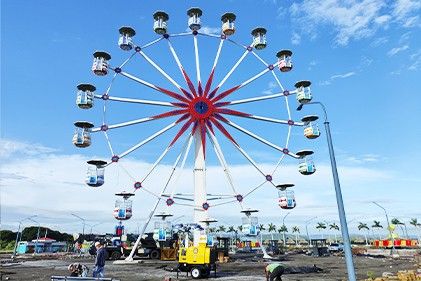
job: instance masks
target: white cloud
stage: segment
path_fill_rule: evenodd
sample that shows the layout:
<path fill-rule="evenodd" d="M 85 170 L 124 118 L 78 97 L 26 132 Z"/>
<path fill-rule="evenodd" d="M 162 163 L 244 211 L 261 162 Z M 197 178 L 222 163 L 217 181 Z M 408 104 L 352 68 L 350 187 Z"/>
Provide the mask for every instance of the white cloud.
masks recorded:
<path fill-rule="evenodd" d="M 350 77 L 355 75 L 357 73 L 353 72 L 349 72 L 344 74 L 339 74 L 331 76 L 330 80 L 331 78 L 332 80 L 335 79 L 341 78 L 341 79 Z"/>
<path fill-rule="evenodd" d="M 380 15 L 380 11 L 385 5 L 384 1 L 380 0 L 364 0 L 360 1 L 352 0 L 345 1 L 337 0 L 322 1 L 314 0 L 305 0 L 300 3 L 293 3 L 290 8 L 294 23 L 299 25 L 302 31 L 312 34 L 317 33 L 318 29 L 318 25 L 333 25 L 336 34 L 335 41 L 338 45 L 347 45 L 350 40 L 359 39 L 371 36 L 379 26 L 379 24 L 383 24 L 391 18 L 387 15 Z"/>
<path fill-rule="evenodd" d="M 419 24 L 419 18 L 418 14 L 420 9 L 421 9 L 421 2 L 418 0 L 396 0 L 394 5 L 393 8 L 393 15 L 398 21 L 402 22 L 403 26 L 406 27 L 411 27 L 415 26 Z M 416 16 L 411 16 L 411 15 L 415 15 Z"/>
<path fill-rule="evenodd" d="M 222 28 L 218 27 L 202 26 L 200 30 L 201 33 L 208 34 L 214 34 L 219 35 L 221 33 L 221 29 Z"/>
<path fill-rule="evenodd" d="M 377 47 L 385 44 L 389 41 L 387 37 L 380 37 L 378 38 L 377 38 L 371 42 L 370 46 L 373 47 Z"/>
<path fill-rule="evenodd" d="M 342 74 L 337 74 L 333 75 L 327 80 L 320 82 L 320 85 L 324 86 L 332 84 L 333 81 L 337 79 L 343 79 L 356 75 L 356 72 L 353 71 Z"/>
<path fill-rule="evenodd" d="M 421 49 L 418 50 L 418 51 L 410 56 L 411 64 L 408 68 L 409 70 L 413 70 L 413 71 L 417 70 L 421 68 Z"/>
<path fill-rule="evenodd" d="M 17 154 L 29 156 L 34 156 L 44 154 L 52 153 L 58 150 L 51 148 L 43 146 L 44 145 L 16 141 L 12 140 L 0 139 L 0 158 L 8 158 L 13 154 Z"/>
<path fill-rule="evenodd" d="M 298 33 L 294 32 L 293 31 L 291 39 L 291 43 L 294 45 L 299 45 L 301 41 L 301 37 Z"/>
<path fill-rule="evenodd" d="M 18 219 L 31 214 L 37 214 L 42 225 L 59 225 L 63 230 L 73 232 L 80 230 L 80 222 L 69 214 L 75 213 L 85 218 L 89 224 L 104 222 L 97 228 L 102 231 L 110 231 L 115 223 L 112 213 L 115 199 L 114 193 L 124 190 L 131 191 L 134 180 L 126 174 L 125 170 L 136 179 L 143 177 L 152 164 L 128 158 L 122 159 L 118 164 L 107 167 L 105 175 L 106 182 L 102 187 L 90 188 L 83 183 L 86 170 L 86 157 L 79 155 L 64 155 L 50 154 L 37 157 L 29 157 L 17 159 L 11 158 L 2 165 L 2 186 L 1 191 L 2 221 L 3 225 L 15 226 Z M 367 212 L 367 205 L 361 201 L 374 200 L 391 200 L 390 208 L 396 212 L 402 209 L 408 212 L 411 206 L 417 206 L 415 184 L 412 190 L 409 181 L 407 184 L 407 192 L 414 192 L 414 200 L 406 198 L 396 198 L 392 192 L 379 192 L 388 186 L 396 185 L 402 178 L 393 171 L 366 167 L 352 165 L 342 165 L 338 162 L 343 195 L 346 204 L 352 201 L 352 206 L 348 205 L 349 217 L 361 212 Z M 297 163 L 286 162 L 274 176 L 275 182 L 292 182 L 296 183 L 295 192 L 298 205 L 288 222 L 301 223 L 307 219 L 309 213 L 332 220 L 337 218 L 336 200 L 332 180 L 330 166 L 323 163 L 316 163 L 317 171 L 313 176 L 301 176 L 297 170 Z M 278 192 L 268 182 L 244 200 L 244 206 L 258 208 L 261 221 L 265 223 L 272 219 L 276 224 L 280 210 L 277 204 Z M 250 164 L 230 165 L 231 176 L 239 193 L 245 194 L 262 182 L 262 177 Z M 156 198 L 145 192 L 139 190 L 133 200 L 134 217 L 125 224 L 132 229 L 147 215 Z M 211 193 L 233 194 L 220 166 L 208 165 L 207 170 L 207 191 Z M 238 203 L 210 208 L 210 215 L 222 221 L 237 224 L 241 222 Z M 144 182 L 144 186 L 155 193 L 159 193 L 171 172 L 171 165 L 159 165 L 154 173 Z M 173 180 L 169 186 L 169 192 L 176 186 L 176 192 L 193 192 L 193 177 L 191 168 L 186 168 L 180 175 L 178 170 L 173 178 L 180 178 L 176 184 Z M 185 221 L 189 220 L 192 208 L 177 205 L 168 210 L 176 216 L 185 215 Z M 363 161 L 375 164 L 379 156 L 367 154 L 362 156 Z M 272 171 L 274 163 L 258 164 L 263 171 Z M 166 204 L 161 204 L 158 210 L 167 210 Z M 366 192 L 369 186 L 371 192 Z"/>
<path fill-rule="evenodd" d="M 399 53 L 400 52 L 407 50 L 409 47 L 408 45 L 404 45 L 404 46 L 392 48 L 392 49 L 388 51 L 387 55 L 389 56 L 393 56 Z"/>
<path fill-rule="evenodd" d="M 374 19 L 374 21 L 376 24 L 383 25 L 383 27 L 386 27 L 388 22 L 390 21 L 392 17 L 389 15 L 384 15 L 380 16 Z"/>

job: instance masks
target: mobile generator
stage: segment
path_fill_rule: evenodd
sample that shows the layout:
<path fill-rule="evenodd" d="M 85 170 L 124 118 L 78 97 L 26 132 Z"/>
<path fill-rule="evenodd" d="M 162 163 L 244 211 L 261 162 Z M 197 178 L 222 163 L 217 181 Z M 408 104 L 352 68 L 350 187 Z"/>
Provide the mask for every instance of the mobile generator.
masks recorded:
<path fill-rule="evenodd" d="M 211 271 L 215 271 L 214 272 L 216 278 L 216 265 L 217 253 L 214 249 L 207 246 L 207 243 L 199 243 L 198 246 L 181 247 L 178 252 L 178 262 L 177 279 L 178 277 L 178 272 L 185 272 L 190 273 L 193 279 L 206 278 L 210 276 Z"/>

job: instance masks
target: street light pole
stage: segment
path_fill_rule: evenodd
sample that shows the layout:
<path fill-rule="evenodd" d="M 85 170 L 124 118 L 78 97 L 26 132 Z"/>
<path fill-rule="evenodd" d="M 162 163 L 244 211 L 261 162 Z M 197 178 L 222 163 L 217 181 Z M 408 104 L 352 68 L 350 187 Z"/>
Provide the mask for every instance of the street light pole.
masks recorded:
<path fill-rule="evenodd" d="M 40 223 L 36 221 L 31 218 L 29 218 L 27 219 L 33 222 L 38 224 L 37 236 L 35 244 L 35 247 L 34 254 L 37 254 L 38 243 L 39 239 L 40 231 Z"/>
<path fill-rule="evenodd" d="M 83 239 L 85 227 L 85 219 L 75 214 L 71 213 L 71 215 L 81 220 L 82 220 L 83 224 L 82 235 L 82 239 Z"/>
<path fill-rule="evenodd" d="M 356 281 L 355 271 L 353 261 L 351 246 L 347 224 L 344 206 L 337 168 L 331 136 L 330 127 L 325 106 L 320 102 L 310 102 L 304 105 L 313 104 L 317 104 L 321 106 L 324 113 L 325 120 L 324 122 L 326 133 L 329 151 L 332 173 L 333 177 L 337 203 L 342 235 L 344 244 L 344 248 L 348 277 L 348 281 Z M 301 104 L 296 110 L 301 110 L 304 104 Z"/>
<path fill-rule="evenodd" d="M 291 212 L 287 213 L 284 217 L 283 215 L 282 224 L 284 228 L 285 225 L 285 219 L 290 213 Z M 286 246 L 285 231 L 283 231 L 283 241 L 284 247 Z"/>
<path fill-rule="evenodd" d="M 392 246 L 390 254 L 391 256 L 395 251 L 395 247 L 394 243 L 395 245 L 394 238 L 392 232 L 390 228 L 390 225 L 388 215 L 386 209 L 376 202 L 372 201 L 372 203 L 376 205 L 382 209 L 383 209 L 383 210 L 385 214 L 387 223 L 387 227 L 389 231 L 389 234 L 392 240 Z"/>
<path fill-rule="evenodd" d="M 306 232 L 308 240 L 309 246 L 311 246 L 311 241 L 308 231 L 308 224 L 312 221 L 318 217 L 316 216 L 306 221 L 305 228 L 306 228 Z"/>
<path fill-rule="evenodd" d="M 16 238 L 14 249 L 12 257 L 11 257 L 12 259 L 16 257 L 17 246 L 18 242 L 19 236 L 21 237 L 20 232 L 20 230 L 22 222 L 29 219 L 37 216 L 38 215 L 33 215 L 31 216 L 19 221 L 19 224 L 17 233 Z"/>

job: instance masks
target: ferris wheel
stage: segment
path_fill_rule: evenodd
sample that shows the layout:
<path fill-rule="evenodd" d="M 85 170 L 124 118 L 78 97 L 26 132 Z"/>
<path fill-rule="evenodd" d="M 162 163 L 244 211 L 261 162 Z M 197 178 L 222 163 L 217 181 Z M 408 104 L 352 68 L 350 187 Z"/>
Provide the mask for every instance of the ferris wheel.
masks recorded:
<path fill-rule="evenodd" d="M 194 216 L 194 222 L 206 225 L 213 220 L 208 217 L 208 209 L 222 205 L 234 203 L 239 204 L 243 213 L 247 214 L 250 232 L 256 232 L 255 228 L 257 221 L 249 215 L 256 210 L 245 209 L 243 205 L 250 195 L 266 184 L 271 185 L 279 190 L 279 206 L 284 209 L 293 209 L 296 205 L 294 193 L 290 188 L 295 185 L 288 183 L 275 183 L 273 175 L 285 157 L 291 157 L 299 160 L 298 171 L 304 175 L 313 174 L 316 169 L 311 157 L 313 150 L 303 150 L 294 152 L 289 149 L 291 132 L 294 127 L 304 127 L 304 136 L 311 140 L 321 135 L 316 123 L 318 117 L 313 115 L 305 117 L 301 120 L 293 120 L 290 111 L 290 99 L 295 98 L 301 105 L 310 102 L 312 98 L 309 81 L 298 81 L 290 91 L 282 85 L 278 76 L 292 70 L 292 51 L 283 49 L 272 55 L 274 62 L 268 62 L 259 55 L 267 46 L 266 28 L 258 27 L 251 31 L 251 43 L 242 45 L 231 39 L 236 30 L 236 14 L 226 12 L 221 18 L 221 34 L 210 34 L 201 32 L 201 23 L 202 9 L 192 8 L 187 11 L 189 32 L 173 34 L 168 33 L 169 15 L 161 10 L 153 14 L 153 29 L 160 37 L 140 46 L 134 40 L 136 33 L 133 28 L 126 26 L 119 29 L 118 45 L 124 51 L 129 52 L 128 58 L 119 64 L 111 64 L 111 55 L 103 51 L 95 51 L 92 70 L 95 75 L 102 76 L 113 74 L 108 88 L 101 94 L 96 93 L 96 87 L 90 84 L 78 84 L 76 104 L 80 109 L 91 109 L 97 101 L 102 101 L 104 118 L 113 103 L 130 103 L 142 105 L 169 108 L 166 112 L 134 120 L 112 124 L 104 123 L 96 127 L 92 123 L 85 121 L 76 121 L 73 142 L 75 146 L 84 148 L 91 145 L 91 133 L 103 133 L 111 154 L 110 161 L 90 160 L 86 181 L 89 186 L 98 187 L 105 183 L 104 170 L 110 165 L 118 165 L 129 155 L 173 128 L 177 127 L 176 133 L 168 139 L 169 143 L 144 175 L 132 175 L 134 192 L 140 190 L 151 194 L 157 198 L 152 214 L 162 200 L 170 208 L 179 205 L 192 207 Z M 221 137 L 227 139 L 255 170 L 261 178 L 261 183 L 244 190 L 237 187 L 234 183 L 226 157 L 220 144 Z M 109 131 L 134 125 L 172 118 L 177 119 L 123 151 L 115 151 L 108 135 Z M 237 131 L 278 152 L 280 156 L 271 172 L 264 171 L 232 134 L 232 131 Z M 211 194 L 206 187 L 206 154 L 209 144 L 222 168 L 230 189 L 226 194 Z M 113 94 L 111 89 L 115 79 L 125 79 L 133 81 L 172 100 L 166 101 L 121 97 Z M 234 122 L 234 118 L 251 119 L 265 123 L 267 122 L 287 127 L 286 142 L 281 146 Z M 174 162 L 165 184 L 158 194 L 143 183 L 159 165 L 164 158 L 184 136 L 184 143 Z M 283 120 L 267 116 L 261 116 L 231 108 L 234 105 L 249 104 L 274 99 L 283 99 L 287 114 Z M 173 91 L 147 81 L 127 71 L 125 67 L 135 56 L 139 56 L 154 68 L 160 75 L 177 89 Z M 192 146 L 194 153 L 194 191 L 189 195 L 177 193 L 175 186 L 171 188 L 176 169 L 183 170 Z M 264 76 L 269 74 L 280 90 L 276 93 L 259 95 L 254 97 L 239 99 L 232 98 L 234 93 Z M 169 48 L 171 54 L 168 59 L 174 61 L 184 81 L 178 82 L 170 75 L 148 54 L 148 49 L 158 46 Z M 203 72 L 200 66 L 199 40 L 202 36 L 216 40 L 218 44 L 212 66 L 205 80 L 202 76 Z M 174 46 L 173 41 L 193 38 L 195 74 L 196 81 L 189 75 L 181 62 L 187 58 L 182 58 Z M 259 62 L 259 68 L 253 71 L 246 80 L 226 88 L 223 87 L 247 56 L 255 57 Z M 226 44 L 232 44 L 239 48 L 240 57 L 234 64 L 219 69 L 221 54 Z M 226 72 L 217 85 L 214 80 L 216 71 Z"/>

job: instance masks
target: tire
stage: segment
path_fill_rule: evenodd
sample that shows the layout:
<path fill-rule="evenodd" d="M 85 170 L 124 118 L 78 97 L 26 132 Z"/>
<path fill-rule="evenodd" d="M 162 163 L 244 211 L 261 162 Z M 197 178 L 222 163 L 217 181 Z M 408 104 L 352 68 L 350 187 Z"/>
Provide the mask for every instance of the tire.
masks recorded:
<path fill-rule="evenodd" d="M 202 274 L 202 272 L 200 268 L 196 267 L 192 267 L 190 272 L 193 279 L 197 279 L 201 278 Z"/>
<path fill-rule="evenodd" d="M 209 277 L 211 272 L 210 268 L 203 268 L 202 270 L 202 274 L 201 274 L 203 278 L 207 278 Z"/>
<path fill-rule="evenodd" d="M 120 259 L 122 255 L 121 253 L 117 251 L 113 251 L 110 256 L 110 259 L 113 260 L 118 260 Z"/>
<path fill-rule="evenodd" d="M 160 259 L 160 251 L 156 249 L 155 249 L 151 251 L 149 255 L 151 259 Z"/>

